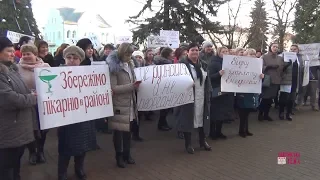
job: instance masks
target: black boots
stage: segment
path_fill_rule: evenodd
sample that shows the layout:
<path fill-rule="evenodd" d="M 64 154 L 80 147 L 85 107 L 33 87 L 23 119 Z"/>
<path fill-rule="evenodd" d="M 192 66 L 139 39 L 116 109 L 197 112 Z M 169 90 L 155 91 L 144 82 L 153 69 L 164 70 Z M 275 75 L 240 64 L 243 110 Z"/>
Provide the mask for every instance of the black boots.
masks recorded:
<path fill-rule="evenodd" d="M 134 121 L 130 122 L 131 126 L 132 138 L 132 140 L 140 142 L 144 141 L 142 140 L 144 139 L 140 137 L 140 133 L 138 121 L 136 120 L 132 120 Z"/>
<path fill-rule="evenodd" d="M 75 173 L 78 179 L 81 180 L 86 180 L 87 178 L 87 177 L 84 171 L 84 164 L 85 154 L 80 156 L 75 156 L 74 159 L 75 166 L 74 167 Z"/>
<path fill-rule="evenodd" d="M 37 163 L 37 153 L 35 152 L 30 152 L 29 155 L 29 164 L 32 165 L 36 165 Z"/>
<path fill-rule="evenodd" d="M 129 164 L 135 164 L 135 162 L 130 153 L 131 141 L 131 133 L 129 132 L 118 131 L 114 131 L 113 140 L 115 150 L 116 154 L 116 158 L 117 166 L 120 168 L 125 168 L 126 163 Z"/>
<path fill-rule="evenodd" d="M 67 180 L 67 171 L 69 163 L 71 157 L 69 156 L 63 156 L 59 155 L 58 164 L 58 180 Z M 74 167 L 75 173 L 78 179 L 81 180 L 86 180 L 87 178 L 87 177 L 84 171 L 84 164 L 85 154 L 82 155 L 74 157 Z"/>
<path fill-rule="evenodd" d="M 183 132 L 185 141 L 185 148 L 187 152 L 187 153 L 192 154 L 194 154 L 194 149 L 191 144 L 191 132 Z"/>
<path fill-rule="evenodd" d="M 212 149 L 210 145 L 206 142 L 206 139 L 203 127 L 199 127 L 201 128 L 198 128 L 199 134 L 199 141 L 200 147 L 205 149 L 207 151 L 211 151 Z"/>
<path fill-rule="evenodd" d="M 122 152 L 116 152 L 116 158 L 117 166 L 120 168 L 125 168 L 125 162 L 124 161 Z"/>
<path fill-rule="evenodd" d="M 158 124 L 158 130 L 163 131 L 170 131 L 171 129 L 168 125 L 166 118 L 167 118 L 167 114 L 169 113 L 170 109 L 162 109 L 161 111 L 160 109 L 160 114 Z"/>
<path fill-rule="evenodd" d="M 223 139 L 227 139 L 227 138 L 222 132 L 222 127 L 223 123 L 222 121 L 218 121 L 216 122 L 212 122 L 210 125 L 210 136 L 212 140 Z"/>

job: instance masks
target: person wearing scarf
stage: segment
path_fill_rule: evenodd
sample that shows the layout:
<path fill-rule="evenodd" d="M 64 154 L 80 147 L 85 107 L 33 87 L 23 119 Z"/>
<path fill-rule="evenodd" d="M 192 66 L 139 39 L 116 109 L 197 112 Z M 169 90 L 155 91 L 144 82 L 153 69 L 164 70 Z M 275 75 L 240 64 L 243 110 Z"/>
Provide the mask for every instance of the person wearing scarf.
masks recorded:
<path fill-rule="evenodd" d="M 174 108 L 174 115 L 177 120 L 177 130 L 184 133 L 185 145 L 186 151 L 190 154 L 194 154 L 194 149 L 191 143 L 191 138 L 193 129 L 198 129 L 199 133 L 199 139 L 200 147 L 205 149 L 207 151 L 211 151 L 211 147 L 209 145 L 206 141 L 206 135 L 209 134 L 210 124 L 210 91 L 211 89 L 210 80 L 205 70 L 202 66 L 202 62 L 199 58 L 199 48 L 197 44 L 191 43 L 188 47 L 188 56 L 180 60 L 180 62 L 186 65 L 188 69 L 190 74 L 194 81 L 194 86 L 193 88 L 195 101 L 192 103 L 180 106 Z"/>
<path fill-rule="evenodd" d="M 48 63 L 44 63 L 42 59 L 37 57 L 38 51 L 37 47 L 35 45 L 31 44 L 26 44 L 21 46 L 20 50 L 22 55 L 22 57 L 19 62 L 18 65 L 19 72 L 24 82 L 27 86 L 28 88 L 31 92 L 35 90 L 36 89 L 36 85 L 34 75 L 34 69 L 40 67 L 50 67 Z M 39 123 L 38 109 L 36 105 L 33 119 L 34 121 L 34 131 L 35 141 L 27 145 L 29 152 L 29 162 L 31 165 L 35 165 L 38 163 L 45 163 L 46 161 L 44 154 L 44 146 L 46 139 L 46 135 L 48 131 L 39 131 L 40 128 Z"/>

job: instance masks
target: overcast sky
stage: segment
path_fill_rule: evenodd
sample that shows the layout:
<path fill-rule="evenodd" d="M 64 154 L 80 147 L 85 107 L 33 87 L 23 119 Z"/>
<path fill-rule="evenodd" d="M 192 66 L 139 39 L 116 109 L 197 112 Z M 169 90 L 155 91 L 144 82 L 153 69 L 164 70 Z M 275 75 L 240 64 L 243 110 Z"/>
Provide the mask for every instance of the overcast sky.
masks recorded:
<path fill-rule="evenodd" d="M 48 0 L 32 0 L 33 7 L 33 11 L 39 27 L 44 27 L 46 23 L 49 11 L 51 8 L 66 7 L 71 7 L 79 10 L 80 11 L 94 11 L 102 16 L 113 28 L 117 36 L 123 36 L 131 34 L 129 30 L 129 25 L 123 22 L 130 16 L 135 15 L 142 9 L 143 3 L 147 0 L 54 0 L 56 1 Z M 240 26 L 247 27 L 249 26 L 251 20 L 249 16 L 253 4 L 253 0 L 232 0 L 230 4 L 232 9 L 236 10 L 238 6 L 240 1 L 242 1 L 242 5 L 239 14 L 238 22 Z M 226 4 L 221 6 L 218 12 L 218 16 L 216 19 L 227 25 L 228 19 L 228 5 Z M 271 0 L 267 0 L 267 10 L 270 15 L 274 15 L 272 8 Z M 156 10 L 158 0 L 154 0 L 155 2 L 155 8 Z M 152 13 L 146 13 L 145 16 L 152 16 Z"/>

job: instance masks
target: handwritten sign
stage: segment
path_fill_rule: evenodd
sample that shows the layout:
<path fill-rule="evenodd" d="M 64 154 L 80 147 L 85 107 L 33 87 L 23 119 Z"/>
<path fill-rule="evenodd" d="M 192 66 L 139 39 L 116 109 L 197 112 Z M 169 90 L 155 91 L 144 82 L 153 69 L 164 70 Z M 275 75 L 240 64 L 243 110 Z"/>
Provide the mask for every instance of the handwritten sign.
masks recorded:
<path fill-rule="evenodd" d="M 150 48 L 164 47 L 168 47 L 167 38 L 168 37 L 162 36 L 149 36 L 147 40 L 147 47 Z"/>
<path fill-rule="evenodd" d="M 33 42 L 35 42 L 35 37 L 19 33 L 12 31 L 7 31 L 7 33 L 6 37 L 13 43 L 18 43 L 21 37 L 26 36 L 30 37 Z"/>
<path fill-rule="evenodd" d="M 243 56 L 238 56 L 224 55 L 222 68 L 225 72 L 221 79 L 221 92 L 227 92 L 250 93 L 261 93 L 262 81 L 260 78 L 260 74 L 262 74 L 262 69 L 263 63 L 262 59 Z"/>
<path fill-rule="evenodd" d="M 139 111 L 150 111 L 170 108 L 175 107 L 194 102 L 194 98 L 193 87 L 194 82 L 185 64 L 168 64 L 164 65 L 150 66 L 137 68 L 134 70 L 137 80 L 141 80 L 142 82 L 139 87 L 137 96 L 137 106 Z"/>
<path fill-rule="evenodd" d="M 167 37 L 167 41 L 170 48 L 179 48 L 180 42 L 179 35 L 179 31 L 165 30 L 160 30 L 160 36 L 163 36 Z"/>
<path fill-rule="evenodd" d="M 102 65 L 100 66 L 72 66 L 44 68 L 39 68 L 35 69 L 35 74 L 36 88 L 38 96 L 38 104 L 40 120 L 40 125 L 41 129 L 47 129 L 96 119 L 111 116 L 113 116 L 113 110 L 109 72 L 107 65 Z"/>
<path fill-rule="evenodd" d="M 293 62 L 295 62 L 297 59 L 298 58 L 296 53 L 294 52 L 285 52 L 283 53 L 284 61 L 285 62 L 290 62 L 290 60 Z"/>
<path fill-rule="evenodd" d="M 302 55 L 302 60 L 305 61 L 310 60 L 310 64 L 309 62 L 310 67 L 315 66 L 319 66 L 320 64 L 319 56 L 320 50 L 320 43 L 314 43 L 312 44 L 299 44 L 299 51 L 303 56 Z M 306 58 L 309 57 L 309 59 Z"/>
<path fill-rule="evenodd" d="M 132 43 L 132 36 L 119 36 L 118 38 L 117 36 L 116 42 L 117 44 L 128 43 Z"/>
<path fill-rule="evenodd" d="M 96 35 L 91 34 L 86 38 L 90 39 L 91 43 L 92 41 L 93 48 L 98 49 L 100 49 L 102 46 L 100 41 Z"/>
<path fill-rule="evenodd" d="M 76 38 L 71 38 L 69 39 L 68 40 L 68 44 L 72 45 L 76 45 L 78 41 Z"/>

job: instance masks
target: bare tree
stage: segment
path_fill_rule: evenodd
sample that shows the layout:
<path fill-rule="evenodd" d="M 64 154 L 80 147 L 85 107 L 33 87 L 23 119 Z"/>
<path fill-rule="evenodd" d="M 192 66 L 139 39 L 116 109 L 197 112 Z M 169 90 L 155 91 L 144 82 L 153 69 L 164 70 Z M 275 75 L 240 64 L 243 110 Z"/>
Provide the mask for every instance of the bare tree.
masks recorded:
<path fill-rule="evenodd" d="M 272 0 L 273 7 L 276 14 L 276 16 L 274 17 L 270 17 L 271 20 L 272 18 L 275 22 L 276 23 L 271 23 L 274 27 L 274 33 L 277 35 L 279 43 L 279 47 L 280 51 L 283 51 L 284 47 L 284 40 L 288 27 L 290 27 L 294 21 L 290 20 L 290 16 L 296 5 L 298 1 L 299 0 L 290 0 L 292 1 L 286 0 Z"/>
<path fill-rule="evenodd" d="M 248 33 L 248 30 L 239 26 L 238 23 L 238 16 L 241 8 L 243 4 L 242 0 L 240 0 L 236 9 L 232 9 L 230 5 L 233 2 L 228 2 L 228 25 L 225 25 L 220 33 L 215 33 L 211 35 L 209 35 L 211 40 L 222 45 L 223 46 L 225 46 L 233 48 L 241 46 L 245 47 L 249 42 L 250 41 L 248 41 L 250 37 L 247 37 Z M 243 38 L 247 38 L 247 40 L 242 44 L 241 45 L 242 39 Z"/>

